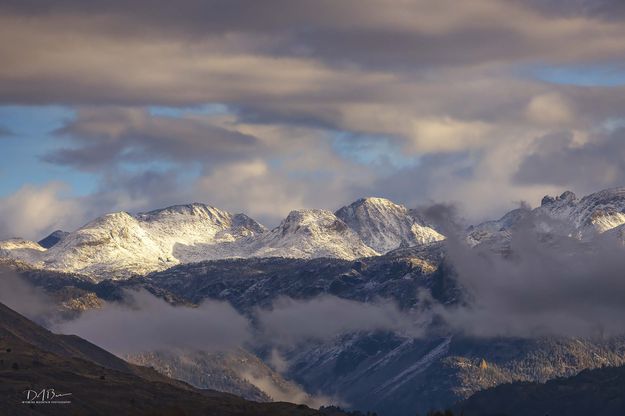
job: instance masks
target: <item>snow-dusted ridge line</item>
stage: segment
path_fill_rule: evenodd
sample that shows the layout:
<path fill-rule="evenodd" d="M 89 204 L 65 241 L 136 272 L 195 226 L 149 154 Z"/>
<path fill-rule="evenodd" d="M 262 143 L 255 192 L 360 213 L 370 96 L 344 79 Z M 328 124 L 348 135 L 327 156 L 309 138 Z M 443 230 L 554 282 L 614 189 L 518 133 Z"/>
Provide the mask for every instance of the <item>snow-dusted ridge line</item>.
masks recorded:
<path fill-rule="evenodd" d="M 353 229 L 368 246 L 379 252 L 384 253 L 402 246 L 406 247 L 430 243 L 436 241 L 442 240 L 444 237 L 434 229 L 426 225 L 422 219 L 417 217 L 405 207 L 394 203 L 386 199 L 370 197 L 357 200 L 353 203 L 338 210 L 335 215 L 343 220 L 349 227 Z"/>
<path fill-rule="evenodd" d="M 497 244 L 509 238 L 511 232 L 531 216 L 539 220 L 541 217 L 553 220 L 551 224 L 543 224 L 545 231 L 562 234 L 581 239 L 587 240 L 603 234 L 610 230 L 616 230 L 625 224 L 625 187 L 602 190 L 579 199 L 572 191 L 565 191 L 559 196 L 545 196 L 542 200 L 540 206 L 533 209 L 521 208 L 510 211 L 498 220 L 485 222 L 469 229 L 467 239 L 470 244 L 475 245 L 487 242 Z M 560 229 L 554 230 L 554 226 Z M 610 234 L 618 234 L 614 232 Z"/>
<path fill-rule="evenodd" d="M 166 269 L 177 264 L 229 258 L 272 257 L 307 258 L 328 257 L 353 259 L 384 254 L 397 248 L 423 245 L 444 239 L 442 235 L 405 207 L 383 198 L 362 198 L 334 212 L 316 209 L 293 210 L 276 228 L 269 230 L 246 214 L 233 214 L 205 204 L 198 203 L 174 206 L 134 215 L 124 212 L 107 214 L 68 234 L 58 233 L 59 241 L 47 249 L 35 242 L 17 239 L 0 241 L 0 258 L 22 261 L 32 267 L 85 274 L 97 279 L 120 278 Z M 504 244 L 514 230 L 531 214 L 558 220 L 563 230 L 548 229 L 549 232 L 561 232 L 582 239 L 614 230 L 606 235 L 614 235 L 625 240 L 625 187 L 597 192 L 579 199 L 572 192 L 566 191 L 558 197 L 544 197 L 540 207 L 531 210 L 523 208 L 511 211 L 498 220 L 485 222 L 468 230 L 466 239 L 472 245 L 485 243 Z"/>
<path fill-rule="evenodd" d="M 274 230 L 268 230 L 261 224 L 244 214 L 233 214 L 205 204 L 198 203 L 179 205 L 133 215 L 126 212 L 115 212 L 97 218 L 75 231 L 60 235 L 58 242 L 47 249 L 34 242 L 19 240 L 0 241 L 0 257 L 23 261 L 34 267 L 87 274 L 97 279 L 110 278 L 125 278 L 135 274 L 141 275 L 168 268 L 177 264 L 228 258 L 271 257 L 309 258 L 326 257 L 349 259 L 379 255 L 402 246 L 413 246 L 439 240 L 444 237 L 409 212 L 405 207 L 381 198 L 365 198 L 339 210 L 336 214 L 326 210 L 313 209 L 293 210 Z"/>

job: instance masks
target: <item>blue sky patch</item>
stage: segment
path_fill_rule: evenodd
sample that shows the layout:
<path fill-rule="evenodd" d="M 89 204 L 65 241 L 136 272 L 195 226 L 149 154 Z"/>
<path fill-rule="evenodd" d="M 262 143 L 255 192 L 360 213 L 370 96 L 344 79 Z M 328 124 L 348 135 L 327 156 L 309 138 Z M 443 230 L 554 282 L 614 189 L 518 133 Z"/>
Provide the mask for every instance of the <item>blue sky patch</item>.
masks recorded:
<path fill-rule="evenodd" d="M 608 87 L 621 86 L 625 85 L 625 63 L 617 64 L 604 64 L 582 65 L 556 66 L 536 66 L 527 70 L 531 77 L 544 81 L 557 84 L 568 85 L 586 86 L 590 87 L 595 86 L 603 86 Z"/>

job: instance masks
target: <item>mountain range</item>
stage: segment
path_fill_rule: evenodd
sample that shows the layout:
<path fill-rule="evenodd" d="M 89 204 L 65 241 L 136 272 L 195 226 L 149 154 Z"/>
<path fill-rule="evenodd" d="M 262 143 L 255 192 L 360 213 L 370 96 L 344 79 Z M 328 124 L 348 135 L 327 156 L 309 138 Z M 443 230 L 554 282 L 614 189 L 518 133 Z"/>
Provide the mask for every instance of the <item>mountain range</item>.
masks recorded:
<path fill-rule="evenodd" d="M 272 257 L 307 258 L 325 257 L 352 259 L 379 255 L 400 247 L 423 244 L 441 240 L 443 236 L 426 224 L 416 213 L 383 198 L 364 198 L 334 213 L 325 210 L 309 209 L 292 211 L 276 228 L 269 230 L 245 214 L 232 214 L 204 204 L 181 205 L 134 215 L 124 212 L 111 213 L 98 218 L 69 234 L 58 230 L 38 243 L 21 239 L 13 239 L 0 242 L 0 255 L 21 261 L 38 268 L 81 273 L 99 279 L 107 277 L 120 278 L 166 269 L 177 264 L 228 258 Z"/>
<path fill-rule="evenodd" d="M 426 222 L 418 212 L 383 198 L 362 198 L 332 213 L 326 210 L 306 209 L 293 211 L 275 228 L 270 230 L 245 214 L 234 214 L 200 203 L 176 206 L 134 215 L 124 212 L 111 213 L 98 218 L 72 232 L 56 231 L 39 242 L 16 238 L 0 242 L 0 257 L 18 260 L 37 268 L 79 273 L 96 279 L 123 278 L 167 269 L 175 265 L 215 259 L 263 257 L 310 258 L 326 257 L 350 260 L 381 255 L 396 249 L 430 244 L 446 238 L 437 227 Z M 545 196 L 540 207 L 533 209 L 524 207 L 511 211 L 498 220 L 489 221 L 470 227 L 466 232 L 466 240 L 473 245 L 505 242 L 513 230 L 522 225 L 528 217 L 543 218 L 544 230 L 587 240 L 607 231 L 622 237 L 625 220 L 625 187 L 596 192 L 579 199 L 570 190 L 557 197 Z"/>
<path fill-rule="evenodd" d="M 51 295 L 63 309 L 76 315 L 100 305 L 124 301 L 125 290 L 143 289 L 175 305 L 196 306 L 207 300 L 225 301 L 253 321 L 255 311 L 270 307 L 281 298 L 305 300 L 328 296 L 369 304 L 377 299 L 392 299 L 403 312 L 421 307 L 420 293 L 424 290 L 443 306 L 464 303 L 465 293 L 445 259 L 447 251 L 445 239 L 466 241 L 469 246 L 506 254 L 515 232 L 529 225 L 545 236 L 559 235 L 586 244 L 598 239 L 615 237 L 622 242 L 625 219 L 625 187 L 597 192 L 579 199 L 568 191 L 556 197 L 545 197 L 538 208 L 521 207 L 492 220 L 446 235 L 428 216 L 381 198 L 364 198 L 333 212 L 312 209 L 293 211 L 272 231 L 243 214 L 230 214 L 202 204 L 183 205 L 135 215 L 120 213 L 105 215 L 70 233 L 56 233 L 48 248 L 31 241 L 16 239 L 0 242 L 0 264 Z M 625 364 L 625 338 L 538 337 L 529 339 L 512 337 L 474 338 L 459 333 L 435 332 L 424 338 L 389 330 L 351 331 L 326 339 L 279 347 L 279 353 L 290 366 L 279 371 L 271 365 L 274 345 L 254 345 L 228 354 L 146 351 L 127 357 L 133 362 L 149 366 L 199 387 L 224 390 L 255 400 L 276 399 L 264 385 L 251 382 L 260 377 L 272 379 L 282 391 L 301 391 L 340 398 L 353 408 L 368 409 L 392 416 L 427 412 L 430 408 L 443 408 L 483 390 L 511 382 L 544 382 L 557 377 L 572 376 L 585 369 Z"/>
<path fill-rule="evenodd" d="M 473 227 L 469 227 L 467 239 L 471 244 L 475 245 L 486 242 L 507 240 L 512 232 L 524 224 L 530 217 L 542 227 L 544 232 L 556 233 L 562 235 L 567 235 L 582 240 L 589 240 L 608 231 L 621 235 L 625 221 L 625 188 L 615 188 L 597 192 L 578 199 L 574 193 L 567 191 L 556 197 L 546 196 L 542 199 L 540 206 L 533 209 L 523 207 L 510 211 L 497 220 L 485 222 Z"/>

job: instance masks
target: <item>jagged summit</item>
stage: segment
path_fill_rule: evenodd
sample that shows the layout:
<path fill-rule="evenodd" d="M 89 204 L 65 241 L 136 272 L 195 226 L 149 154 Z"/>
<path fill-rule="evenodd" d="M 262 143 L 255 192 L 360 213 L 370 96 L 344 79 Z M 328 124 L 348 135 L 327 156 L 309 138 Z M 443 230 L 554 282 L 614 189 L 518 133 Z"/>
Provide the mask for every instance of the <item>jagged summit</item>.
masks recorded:
<path fill-rule="evenodd" d="M 359 199 L 333 213 L 327 210 L 313 209 L 293 210 L 277 227 L 270 231 L 253 219 L 244 214 L 233 214 L 203 203 L 177 205 L 133 215 L 126 212 L 110 213 L 95 219 L 77 230 L 67 234 L 57 233 L 58 241 L 41 245 L 31 241 L 16 239 L 0 242 L 0 257 L 23 261 L 34 267 L 88 274 L 97 279 L 128 276 L 166 269 L 176 264 L 227 258 L 272 257 L 310 258 L 319 257 L 333 257 L 347 259 L 380 255 L 401 247 L 419 246 L 443 239 L 443 235 L 427 224 L 414 212 L 385 198 L 369 197 Z M 530 215 L 557 220 L 568 235 L 585 239 L 625 225 L 625 188 L 615 188 L 594 193 L 579 199 L 569 190 L 556 197 L 544 197 L 540 207 L 533 209 L 523 208 L 511 211 L 498 220 L 485 222 L 468 230 L 467 239 L 473 245 L 489 242 L 506 242 L 512 231 Z M 546 226 L 547 232 L 560 232 Z"/>
<path fill-rule="evenodd" d="M 39 244 L 32 241 L 19 238 L 11 238 L 11 239 L 0 241 L 0 257 L 7 257 L 17 259 L 21 259 L 21 257 L 27 257 L 36 255 L 46 249 Z"/>
<path fill-rule="evenodd" d="M 550 205 L 556 203 L 565 204 L 569 204 L 573 203 L 577 200 L 577 196 L 573 192 L 569 191 L 565 191 L 558 197 L 554 197 L 547 195 L 541 200 L 541 206 Z"/>
<path fill-rule="evenodd" d="M 364 197 L 359 199 L 355 201 L 350 205 L 369 205 L 376 206 L 374 205 L 381 206 L 400 206 L 387 198 L 378 197 L 374 197 L 370 196 L 371 197 Z"/>
<path fill-rule="evenodd" d="M 319 209 L 301 209 L 301 210 L 292 210 L 278 228 L 281 228 L 284 233 L 289 232 L 297 233 L 302 231 L 310 233 L 318 232 L 322 229 L 329 229 L 337 231 L 344 231 L 348 227 L 330 211 Z"/>
<path fill-rule="evenodd" d="M 625 187 L 602 190 L 579 199 L 572 191 L 565 191 L 559 197 L 545 196 L 542 200 L 540 206 L 532 210 L 527 209 L 513 210 L 497 221 L 488 221 L 470 229 L 467 240 L 474 245 L 485 241 L 504 240 L 510 236 L 510 231 L 517 227 L 519 223 L 530 215 L 538 217 L 549 218 L 560 223 L 559 228 L 570 236 L 583 239 L 588 239 L 625 224 Z M 543 229 L 553 232 L 557 232 L 547 223 Z"/>
<path fill-rule="evenodd" d="M 613 188 L 600 191 L 583 197 L 579 199 L 571 191 L 566 191 L 552 202 L 538 208 L 539 211 L 556 219 L 562 220 L 570 223 L 583 235 L 587 235 L 595 233 L 601 233 L 625 223 L 625 188 Z"/>
<path fill-rule="evenodd" d="M 378 253 L 361 241 L 357 234 L 340 219 L 330 211 L 318 209 L 292 210 L 284 221 L 277 227 L 265 235 L 261 236 L 255 243 L 256 249 L 253 254 L 256 257 L 267 257 L 271 256 L 304 258 L 319 257 L 335 257 L 349 259 L 378 255 Z"/>
<path fill-rule="evenodd" d="M 382 198 L 363 198 L 336 212 L 338 216 L 330 211 L 317 209 L 294 210 L 273 230 L 269 231 L 261 224 L 244 214 L 233 214 L 202 203 L 177 205 L 133 215 L 126 212 L 115 212 L 97 218 L 75 231 L 65 235 L 47 249 L 33 242 L 7 243 L 2 249 L 2 256 L 24 261 L 35 267 L 83 273 L 98 277 L 124 277 L 168 268 L 176 264 L 231 257 L 293 257 L 298 258 L 331 257 L 350 259 L 378 255 L 397 248 L 421 244 L 442 239 L 441 235 L 423 224 L 404 207 Z"/>
<path fill-rule="evenodd" d="M 134 215 L 126 212 L 109 213 L 95 219 L 77 230 L 66 235 L 47 250 L 31 242 L 31 247 L 24 243 L 18 247 L 14 244 L 3 251 L 4 256 L 24 261 L 36 267 L 83 273 L 95 276 L 126 276 L 134 274 L 143 274 L 156 270 L 161 270 L 182 262 L 201 260 L 228 257 L 228 253 L 220 249 L 222 245 L 251 237 L 267 231 L 262 225 L 243 214 L 232 214 L 204 204 L 181 205 Z"/>
<path fill-rule="evenodd" d="M 58 240 L 45 247 L 30 241 L 0 243 L 0 256 L 23 261 L 34 267 L 88 274 L 96 279 L 109 278 L 121 278 L 165 269 L 177 264 L 226 258 L 277 257 L 303 258 L 330 257 L 349 259 L 379 255 L 398 248 L 419 245 L 439 240 L 444 237 L 427 225 L 405 207 L 383 198 L 370 197 L 360 199 L 334 213 L 319 209 L 292 210 L 279 226 L 269 231 L 261 224 L 244 214 L 234 214 L 203 203 L 175 205 L 134 215 L 127 212 L 117 212 L 106 214 L 91 221 L 75 231 L 58 236 Z"/>
<path fill-rule="evenodd" d="M 230 214 L 217 208 L 206 204 L 194 202 L 194 203 L 179 205 L 175 205 L 160 209 L 139 213 L 135 216 L 139 219 L 147 221 L 150 220 L 155 220 L 166 217 L 175 216 L 195 216 L 199 217 L 212 218 L 216 221 L 229 216 Z"/>
<path fill-rule="evenodd" d="M 232 229 L 236 234 L 249 235 L 265 232 L 266 228 L 261 224 L 244 214 L 233 214 L 215 207 L 205 204 L 196 202 L 191 204 L 170 206 L 165 208 L 137 214 L 136 218 L 147 223 L 166 223 L 187 224 L 194 227 L 201 226 L 205 228 L 208 226 L 214 228 L 210 230 L 204 230 L 211 234 L 215 234 L 224 229 Z"/>
<path fill-rule="evenodd" d="M 381 253 L 387 252 L 400 247 L 418 245 L 440 240 L 445 238 L 433 229 L 427 226 L 418 218 L 411 214 L 407 208 L 402 205 L 398 205 L 387 199 L 374 197 L 360 199 L 349 205 L 341 208 L 336 212 L 336 216 L 343 220 L 349 227 L 353 229 L 368 246 Z"/>

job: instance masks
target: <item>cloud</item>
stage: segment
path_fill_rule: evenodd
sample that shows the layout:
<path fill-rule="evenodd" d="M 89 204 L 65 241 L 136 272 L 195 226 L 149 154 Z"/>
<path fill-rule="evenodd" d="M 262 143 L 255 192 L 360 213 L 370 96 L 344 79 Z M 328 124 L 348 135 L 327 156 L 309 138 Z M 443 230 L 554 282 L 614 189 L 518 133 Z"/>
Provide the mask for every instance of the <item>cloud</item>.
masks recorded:
<path fill-rule="evenodd" d="M 331 397 L 320 395 L 311 395 L 307 393 L 300 387 L 292 383 L 285 383 L 279 384 L 275 379 L 268 375 L 256 374 L 250 371 L 242 371 L 238 375 L 265 393 L 274 401 L 283 401 L 307 405 L 316 409 L 322 406 L 333 405 L 345 405 L 343 401 L 335 397 Z"/>
<path fill-rule="evenodd" d="M 551 220 L 532 213 L 512 234 L 509 253 L 503 254 L 488 247 L 470 248 L 461 241 L 452 237 L 447 240 L 447 260 L 452 267 L 458 282 L 466 292 L 465 300 L 456 306 L 433 305 L 432 313 L 447 323 L 452 331 L 480 337 L 533 337 L 550 336 L 585 337 L 622 335 L 625 331 L 623 320 L 625 309 L 622 300 L 625 295 L 625 287 L 621 271 L 625 265 L 622 253 L 623 245 L 607 235 L 596 239 L 592 245 L 558 234 L 545 238 L 542 224 L 550 224 Z M 554 229 L 560 225 L 555 222 L 550 225 Z"/>
<path fill-rule="evenodd" d="M 24 280 L 16 273 L 5 267 L 0 267 L 0 302 L 23 315 L 43 325 L 50 325 L 60 319 L 59 309 L 53 300 L 40 289 L 33 286 Z"/>
<path fill-rule="evenodd" d="M 180 349 L 208 351 L 226 350 L 240 346 L 250 340 L 251 331 L 248 320 L 239 314 L 227 303 L 212 301 L 207 301 L 196 307 L 175 307 L 144 291 L 131 294 L 131 305 L 107 304 L 102 309 L 85 311 L 79 318 L 59 325 L 54 328 L 57 332 L 76 334 L 100 346 L 117 354 L 127 354 L 146 351 Z"/>
<path fill-rule="evenodd" d="M 79 108 L 76 118 L 57 131 L 59 135 L 71 138 L 77 147 L 64 148 L 52 151 L 44 156 L 44 160 L 61 165 L 69 165 L 88 170 L 98 169 L 113 164 L 130 161 L 143 162 L 158 159 L 181 161 L 205 161 L 213 163 L 223 163 L 241 154 L 262 151 L 262 144 L 253 136 L 220 126 L 208 116 L 165 117 L 149 115 L 146 109 L 114 107 L 102 108 Z"/>
<path fill-rule="evenodd" d="M 514 176 L 515 183 L 524 184 L 550 184 L 570 188 L 583 192 L 588 192 L 603 188 L 622 186 L 625 182 L 625 128 L 618 128 L 612 131 L 597 131 L 592 133 L 582 141 L 577 140 L 573 132 L 567 131 L 545 136 L 538 141 L 530 154 L 523 160 Z"/>
<path fill-rule="evenodd" d="M 469 148 L 484 146 L 488 141 L 488 134 L 489 127 L 485 123 L 476 121 L 470 122 L 464 122 L 453 120 L 447 118 L 440 120 L 427 120 L 415 121 L 413 125 L 413 134 L 412 143 L 416 151 L 420 153 L 439 152 L 446 152 L 462 150 Z"/>
<path fill-rule="evenodd" d="M 431 328 L 447 330 L 452 333 L 476 337 L 521 337 L 530 338 L 548 336 L 582 337 L 617 336 L 625 333 L 623 321 L 625 288 L 621 274 L 624 266 L 622 242 L 609 235 L 597 236 L 592 245 L 567 237 L 565 230 L 545 238 L 545 225 L 554 230 L 561 229 L 561 224 L 535 213 L 527 216 L 512 232 L 509 251 L 504 253 L 485 246 L 471 248 L 452 232 L 457 229 L 455 209 L 445 206 L 438 206 L 422 211 L 429 214 L 427 218 L 449 223 L 450 236 L 446 241 L 446 262 L 464 293 L 458 303 L 439 304 L 426 291 L 419 294 L 420 303 L 410 310 L 400 310 L 392 300 L 379 299 L 364 303 L 325 295 L 307 299 L 277 298 L 269 308 L 258 308 L 248 317 L 239 314 L 229 305 L 221 302 L 207 301 L 196 308 L 174 307 L 144 292 L 136 293 L 130 306 L 110 305 L 106 309 L 86 312 L 80 318 L 57 327 L 64 333 L 75 333 L 113 351 L 127 353 L 158 349 L 204 349 L 215 350 L 254 345 L 263 345 L 273 350 L 270 359 L 276 369 L 284 371 L 289 366 L 277 352 L 276 348 L 292 347 L 304 342 L 325 342 L 347 333 L 377 331 L 388 331 L 415 338 L 428 337 Z"/>
<path fill-rule="evenodd" d="M 421 323 L 416 315 L 405 314 L 391 301 L 382 300 L 371 303 L 356 302 L 331 296 L 323 296 L 305 300 L 282 298 L 276 300 L 269 309 L 258 309 L 252 313 L 253 319 L 241 315 L 227 303 L 208 300 L 197 307 L 173 306 L 145 291 L 127 292 L 127 300 L 122 304 L 107 304 L 101 309 L 85 311 L 79 318 L 59 324 L 54 329 L 63 333 L 74 333 L 116 353 L 129 353 L 154 350 L 186 349 L 220 351 L 261 342 L 265 345 L 282 346 L 313 340 L 326 340 L 349 332 L 385 330 L 397 331 L 410 336 L 422 335 Z M 257 327 L 252 327 L 251 321 L 257 323 Z"/>
<path fill-rule="evenodd" d="M 435 154 L 422 156 L 416 165 L 402 168 L 374 178 L 374 183 L 359 191 L 363 194 L 370 193 L 371 188 L 377 190 L 378 195 L 402 202 L 408 206 L 416 208 L 434 204 L 452 204 L 457 206 L 460 214 L 470 223 L 477 223 L 497 217 L 518 206 L 518 201 L 523 200 L 534 206 L 540 203 L 542 197 L 547 194 L 560 193 L 564 190 L 561 186 L 550 183 L 532 183 L 516 181 L 515 176 L 535 140 L 532 131 L 523 131 L 515 129 L 506 133 L 502 132 L 499 140 L 493 139 L 488 146 L 482 149 L 444 154 Z M 498 131 L 493 133 L 493 137 L 497 136 Z"/>
<path fill-rule="evenodd" d="M 226 351 L 235 348 L 262 344 L 272 347 L 292 346 L 305 341 L 325 341 L 345 333 L 382 330 L 399 332 L 407 336 L 417 337 L 424 334 L 423 326 L 425 322 L 416 314 L 401 311 L 391 300 L 381 300 L 370 303 L 357 302 L 330 296 L 322 296 L 306 300 L 284 298 L 276 299 L 270 308 L 254 310 L 250 318 L 242 315 L 225 302 L 206 300 L 196 307 L 173 306 L 145 291 L 127 292 L 124 303 L 108 303 L 103 308 L 85 311 L 78 318 L 53 325 L 53 330 L 61 333 L 76 334 L 106 349 L 118 354 L 129 354 L 146 351 L 177 350 Z M 272 361 L 284 370 L 288 364 L 275 351 Z M 283 396 L 289 392 L 275 393 Z M 258 383 L 264 384 L 264 380 L 258 379 Z"/>
<path fill-rule="evenodd" d="M 551 93 L 553 94 L 544 94 L 532 98 L 527 108 L 527 116 L 529 120 L 538 123 L 557 126 L 570 122 L 573 117 L 573 112 L 570 107 L 570 106 L 561 96 Z"/>
<path fill-rule="evenodd" d="M 275 345 L 292 345 L 309 340 L 328 340 L 342 334 L 351 332 L 384 330 L 401 332 L 407 335 L 416 337 L 423 334 L 423 323 L 418 315 L 413 315 L 400 311 L 396 304 L 390 301 L 382 301 L 365 303 L 348 300 L 330 296 L 321 296 L 307 300 L 295 300 L 288 298 L 277 299 L 269 310 L 257 310 L 256 315 L 264 339 L 268 342 Z"/>
<path fill-rule="evenodd" d="M 76 109 L 76 119 L 64 121 L 52 145 L 42 138 L 38 150 L 44 161 L 97 175 L 100 185 L 94 194 L 76 201 L 93 212 L 157 208 L 169 204 L 200 200 L 233 211 L 243 211 L 274 224 L 291 209 L 316 207 L 334 209 L 364 195 L 383 195 L 415 207 L 429 201 L 464 203 L 464 213 L 474 221 L 499 214 L 522 199 L 536 204 L 545 193 L 561 191 L 561 180 L 519 180 L 515 175 L 537 138 L 571 130 L 578 137 L 588 136 L 607 119 L 621 116 L 625 105 L 623 87 L 599 88 L 551 83 L 536 78 L 533 69 L 616 65 L 625 51 L 622 7 L 613 1 L 590 2 L 477 0 L 460 5 L 455 1 L 295 1 L 274 0 L 253 5 L 239 1 L 149 1 L 91 1 L 62 0 L 54 3 L 4 1 L 0 6 L 0 51 L 6 62 L 0 69 L 0 102 L 7 104 L 60 104 Z M 148 107 L 156 105 L 182 108 L 180 118 L 152 115 Z M 225 114 L 200 114 L 185 108 L 217 103 L 226 109 Z M 586 182 L 578 174 L 569 186 L 586 190 Z M 338 137 L 349 137 L 350 145 L 337 150 Z M 381 153 L 372 164 L 362 154 Z M 384 151 L 375 140 L 390 144 Z M 150 191 L 141 192 L 141 183 L 148 184 Z M 163 180 L 163 188 L 157 191 L 156 180 Z"/>
<path fill-rule="evenodd" d="M 104 38 L 124 40 L 129 49 L 127 56 L 141 49 L 131 41 L 162 40 L 185 42 L 192 40 L 217 44 L 221 50 L 239 52 L 252 49 L 256 52 L 278 56 L 311 56 L 334 65 L 345 61 L 368 67 L 412 67 L 474 65 L 492 61 L 508 61 L 518 59 L 577 59 L 617 53 L 624 47 L 615 41 L 623 30 L 604 14 L 585 12 L 575 5 L 558 3 L 559 14 L 532 2 L 513 2 L 498 0 L 478 0 L 461 5 L 449 0 L 434 3 L 427 1 L 381 3 L 375 0 L 336 2 L 326 1 L 299 1 L 295 3 L 276 0 L 253 6 L 241 1 L 182 1 L 174 8 L 165 1 L 149 2 L 141 0 L 130 6 L 121 1 L 94 2 L 87 6 L 78 1 L 61 1 L 53 7 L 13 2 L 3 3 L 3 12 L 9 19 L 40 26 L 41 33 L 17 41 L 26 42 L 34 38 L 45 46 L 45 36 L 63 31 L 78 31 Z M 80 44 L 84 55 L 89 51 L 80 42 L 84 37 L 65 43 L 70 54 Z M 108 62 L 104 57 L 94 62 L 85 61 L 84 66 Z M 40 57 L 50 57 L 58 49 Z M 170 81 L 163 76 L 155 81 Z M 577 48 L 567 48 L 572 42 Z M 106 58 L 118 57 L 107 53 Z"/>
<path fill-rule="evenodd" d="M 4 197 L 0 198 L 0 238 L 19 237 L 38 240 L 52 231 L 61 228 L 72 228 L 82 224 L 85 219 L 85 212 L 76 199 L 67 195 L 68 188 L 60 182 L 52 182 L 39 186 L 25 185 L 14 193 Z"/>

